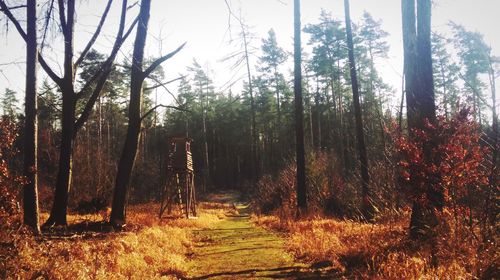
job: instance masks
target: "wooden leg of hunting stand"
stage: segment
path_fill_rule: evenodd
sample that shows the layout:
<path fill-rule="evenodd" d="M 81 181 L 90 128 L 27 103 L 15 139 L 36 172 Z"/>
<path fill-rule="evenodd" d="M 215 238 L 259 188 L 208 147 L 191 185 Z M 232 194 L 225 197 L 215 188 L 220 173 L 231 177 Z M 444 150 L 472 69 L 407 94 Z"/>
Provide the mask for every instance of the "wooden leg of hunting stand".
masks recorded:
<path fill-rule="evenodd" d="M 189 175 L 187 172 L 185 175 L 185 186 L 186 202 L 185 207 L 186 213 L 186 217 L 188 220 L 190 213 L 190 206 L 191 200 L 189 194 Z"/>
<path fill-rule="evenodd" d="M 182 192 L 182 188 L 179 173 L 176 173 L 176 182 L 175 187 L 177 191 L 178 201 L 179 206 L 180 204 L 181 214 L 182 216 L 183 214 L 183 209 L 184 211 L 183 205 Z"/>
<path fill-rule="evenodd" d="M 196 217 L 196 200 L 194 184 L 194 173 L 190 173 L 189 175 L 188 173 L 189 183 L 189 200 L 190 198 L 189 213 L 194 217 Z"/>
<path fill-rule="evenodd" d="M 165 198 L 167 190 L 167 185 L 166 183 L 162 189 L 161 194 L 160 200 L 161 198 L 161 202 L 159 214 L 159 219 L 161 219 L 167 205 L 165 203 Z"/>
<path fill-rule="evenodd" d="M 193 216 L 197 217 L 196 208 L 196 203 L 197 205 L 196 198 L 196 194 L 194 178 L 194 173 L 192 173 L 190 177 L 191 179 L 191 191 L 192 197 L 191 195 L 192 210 Z"/>

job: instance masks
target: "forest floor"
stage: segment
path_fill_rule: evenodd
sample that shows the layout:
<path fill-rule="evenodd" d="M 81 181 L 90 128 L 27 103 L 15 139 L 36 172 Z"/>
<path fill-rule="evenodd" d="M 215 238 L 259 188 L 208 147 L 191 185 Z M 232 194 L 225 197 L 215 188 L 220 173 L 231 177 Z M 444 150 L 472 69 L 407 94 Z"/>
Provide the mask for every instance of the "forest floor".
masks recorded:
<path fill-rule="evenodd" d="M 313 269 L 303 263 L 298 262 L 286 251 L 284 239 L 278 234 L 255 225 L 250 219 L 250 209 L 249 205 L 241 201 L 238 192 L 225 192 L 208 196 L 207 201 L 232 205 L 234 211 L 225 217 L 212 228 L 208 229 L 194 229 L 194 245 L 188 271 L 188 279 L 330 279 L 335 278 L 333 272 L 320 269 Z"/>

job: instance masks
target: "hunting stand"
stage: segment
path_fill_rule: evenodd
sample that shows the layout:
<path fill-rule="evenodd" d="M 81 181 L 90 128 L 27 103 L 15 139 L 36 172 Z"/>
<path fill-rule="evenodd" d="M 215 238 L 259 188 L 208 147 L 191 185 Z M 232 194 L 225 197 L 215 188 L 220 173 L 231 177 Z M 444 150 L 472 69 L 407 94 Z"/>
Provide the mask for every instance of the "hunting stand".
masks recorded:
<path fill-rule="evenodd" d="M 175 203 L 180 206 L 182 214 L 187 218 L 194 217 L 196 216 L 196 200 L 195 195 L 194 172 L 191 150 L 191 145 L 192 139 L 184 137 L 174 137 L 169 140 L 169 145 L 166 172 L 166 182 L 162 189 L 161 198 L 161 203 L 159 215 L 160 220 L 166 209 L 169 215 L 170 214 Z"/>

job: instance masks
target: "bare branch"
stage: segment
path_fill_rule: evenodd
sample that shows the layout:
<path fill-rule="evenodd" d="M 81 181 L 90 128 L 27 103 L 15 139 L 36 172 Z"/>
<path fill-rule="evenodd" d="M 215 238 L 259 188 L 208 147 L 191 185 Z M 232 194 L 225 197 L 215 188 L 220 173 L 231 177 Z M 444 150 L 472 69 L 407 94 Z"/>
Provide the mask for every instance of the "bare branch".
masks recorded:
<path fill-rule="evenodd" d="M 98 25 L 92 37 L 89 41 L 77 60 L 74 64 L 75 69 L 83 60 L 95 42 L 98 37 L 106 19 L 110 9 L 113 0 L 108 0 L 107 6 L 106 7 L 101 17 Z"/>
<path fill-rule="evenodd" d="M 23 39 L 25 41 L 27 41 L 27 35 L 26 33 L 21 26 L 19 22 L 14 16 L 6 5 L 5 1 L 1 0 L 0 1 L 0 9 L 1 7 L 3 13 L 7 16 L 9 20 L 11 20 L 20 35 Z M 56 84 L 60 85 L 62 80 L 48 65 L 42 56 L 40 52 L 38 54 L 38 59 L 42 67 L 49 76 Z"/>
<path fill-rule="evenodd" d="M 77 95 L 77 98 L 79 98 L 84 94 L 82 93 L 86 92 L 99 77 L 103 70 L 107 65 L 106 61 L 103 63 L 99 69 L 91 78 L 87 80 L 85 84 Z M 136 17 L 134 21 L 128 29 L 126 33 L 120 38 L 119 45 L 116 49 L 116 52 L 118 52 L 121 46 L 126 40 L 137 23 L 138 21 L 138 17 Z M 115 57 L 116 57 L 116 53 L 115 52 L 113 59 L 111 63 L 113 62 Z M 112 55 L 115 50 L 115 46 L 114 48 L 113 46 Z M 110 56 L 107 60 L 111 60 L 111 54 Z"/>
<path fill-rule="evenodd" d="M 149 77 L 151 79 L 154 81 L 167 91 L 174 100 L 176 104 L 180 105 L 180 103 L 176 97 L 165 85 L 166 84 L 162 84 L 162 82 L 157 79 L 153 76 Z"/>
<path fill-rule="evenodd" d="M 18 20 L 15 18 L 11 12 L 10 8 L 8 7 L 7 6 L 4 0 L 0 0 L 0 11 L 1 11 L 7 16 L 9 20 L 11 20 L 15 27 L 18 31 L 19 33 L 25 41 L 27 40 L 27 36 L 26 33 L 21 26 Z"/>
<path fill-rule="evenodd" d="M 89 118 L 92 112 L 92 110 L 95 104 L 101 93 L 103 87 L 107 79 L 108 74 L 109 76 L 110 69 L 106 69 L 107 71 L 106 73 L 102 73 L 102 75 L 97 84 L 89 100 L 86 102 L 85 107 L 78 119 L 77 120 L 76 119 L 74 132 L 76 136 L 76 134 Z"/>
<path fill-rule="evenodd" d="M 45 45 L 46 35 L 47 37 L 47 32 L 49 28 L 50 21 L 54 7 L 54 1 L 56 0 L 51 0 L 50 4 L 45 17 L 45 23 L 44 30 L 41 43 L 41 49 L 43 49 Z"/>
<path fill-rule="evenodd" d="M 139 2 L 137 1 L 127 7 L 127 11 L 128 10 L 139 4 Z"/>
<path fill-rule="evenodd" d="M 172 52 L 154 61 L 143 73 L 143 77 L 145 78 L 149 76 L 159 65 L 172 57 L 176 54 L 185 46 L 187 42 L 185 42 L 175 50 Z"/>
<path fill-rule="evenodd" d="M 50 67 L 43 57 L 39 51 L 38 53 L 38 60 L 40 64 L 49 77 L 57 84 L 60 86 L 61 86 L 62 82 L 62 80 Z"/>
<path fill-rule="evenodd" d="M 184 75 L 179 77 L 178 77 L 174 79 L 161 83 L 155 85 L 150 87 L 144 88 L 144 90 L 152 90 L 157 88 L 162 87 L 166 85 L 182 79 L 186 77 L 186 75 Z"/>
<path fill-rule="evenodd" d="M 86 103 L 83 111 L 77 120 L 75 124 L 75 135 L 90 116 L 95 103 L 99 97 L 103 88 L 112 69 L 112 65 L 121 46 L 126 38 L 123 34 L 125 28 L 125 24 L 127 9 L 127 0 L 123 0 L 122 5 L 122 11 L 120 20 L 120 24 L 117 36 L 111 53 L 107 60 L 103 63 L 100 69 L 94 77 L 99 78 L 90 98 Z M 77 95 L 79 99 L 85 92 L 85 88 Z M 85 84 L 90 86 L 90 83 Z M 128 36 L 129 33 L 125 34 Z"/>
<path fill-rule="evenodd" d="M 60 23 L 61 25 L 62 30 L 65 30 L 66 28 L 66 20 L 64 10 L 64 0 L 58 0 L 59 12 Z"/>
<path fill-rule="evenodd" d="M 16 9 L 25 8 L 28 6 L 24 5 L 16 5 L 18 6 L 7 7 L 7 9 L 5 9 L 2 7 L 0 7 L 0 11 L 3 12 L 5 10 L 11 10 L 11 11 Z"/>
<path fill-rule="evenodd" d="M 161 107 L 174 109 L 185 112 L 190 112 L 189 110 L 179 107 L 166 105 L 160 104 L 155 106 L 149 110 L 141 117 L 141 122 L 144 119 L 153 112 L 157 109 Z"/>

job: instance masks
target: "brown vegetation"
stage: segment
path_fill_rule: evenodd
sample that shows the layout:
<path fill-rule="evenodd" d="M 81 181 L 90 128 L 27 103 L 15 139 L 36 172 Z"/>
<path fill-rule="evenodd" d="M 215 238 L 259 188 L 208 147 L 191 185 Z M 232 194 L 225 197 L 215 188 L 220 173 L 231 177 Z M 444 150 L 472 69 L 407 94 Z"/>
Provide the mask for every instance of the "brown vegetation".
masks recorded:
<path fill-rule="evenodd" d="M 58 229 L 48 233 L 41 237 L 36 237 L 24 232 L 22 228 L 2 241 L 0 271 L 1 278 L 14 279 L 33 279 L 40 276 L 50 279 L 152 279 L 164 277 L 168 279 L 176 279 L 183 276 L 187 273 L 187 257 L 193 244 L 191 233 L 192 229 L 210 228 L 224 216 L 225 206 L 219 204 L 201 203 L 199 219 L 179 219 L 167 218 L 160 221 L 157 217 L 159 206 L 156 202 L 129 207 L 128 218 L 130 222 L 122 232 L 114 232 L 111 227 L 99 222 L 108 218 L 106 210 L 98 214 L 76 215 L 68 215 L 68 222 L 73 226 Z M 20 221 L 18 215 L 11 219 L 19 229 Z M 42 218 L 46 218 L 48 214 L 43 212 Z"/>

